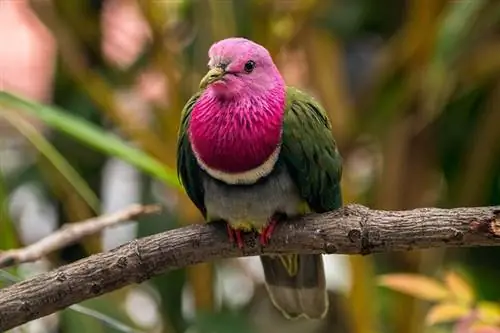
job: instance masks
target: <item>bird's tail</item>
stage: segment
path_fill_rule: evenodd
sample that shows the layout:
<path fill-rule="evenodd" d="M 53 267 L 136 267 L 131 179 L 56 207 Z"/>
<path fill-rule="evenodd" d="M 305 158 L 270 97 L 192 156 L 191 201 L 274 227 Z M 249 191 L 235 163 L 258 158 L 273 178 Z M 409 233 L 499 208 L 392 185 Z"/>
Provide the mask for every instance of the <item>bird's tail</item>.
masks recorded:
<path fill-rule="evenodd" d="M 326 315 L 328 308 L 328 297 L 325 284 L 325 278 L 323 262 L 321 255 L 302 254 L 294 254 L 290 255 L 260 256 L 263 267 L 267 289 L 273 305 L 280 310 L 286 318 L 293 319 L 302 316 L 312 319 L 321 319 Z"/>

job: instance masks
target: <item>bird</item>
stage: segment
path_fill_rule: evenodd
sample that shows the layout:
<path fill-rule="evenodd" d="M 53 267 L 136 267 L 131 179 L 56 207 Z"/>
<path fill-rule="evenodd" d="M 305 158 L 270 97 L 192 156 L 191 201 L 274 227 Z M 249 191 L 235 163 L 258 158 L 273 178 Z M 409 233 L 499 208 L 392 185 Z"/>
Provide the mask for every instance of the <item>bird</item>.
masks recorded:
<path fill-rule="evenodd" d="M 226 224 L 229 241 L 242 250 L 245 245 L 242 233 L 255 232 L 258 236 L 258 242 L 265 247 L 270 243 L 275 226 L 289 219 L 311 213 L 322 213 L 342 207 L 341 179 L 342 173 L 342 159 L 332 132 L 332 125 L 325 109 L 315 98 L 297 88 L 287 85 L 267 49 L 256 42 L 243 37 L 231 37 L 214 42 L 208 50 L 208 72 L 201 80 L 197 91 L 186 103 L 181 113 L 177 144 L 177 174 L 188 196 L 208 223 L 222 220 Z M 266 288 L 273 305 L 288 319 L 306 318 L 311 320 L 324 318 L 329 308 L 322 254 L 296 254 L 260 255 Z"/>

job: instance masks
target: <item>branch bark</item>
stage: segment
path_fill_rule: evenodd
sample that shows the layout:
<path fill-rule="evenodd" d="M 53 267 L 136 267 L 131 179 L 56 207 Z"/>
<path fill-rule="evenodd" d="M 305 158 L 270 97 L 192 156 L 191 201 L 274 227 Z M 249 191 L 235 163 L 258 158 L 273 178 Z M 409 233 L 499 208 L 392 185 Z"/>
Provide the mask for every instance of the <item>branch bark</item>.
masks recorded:
<path fill-rule="evenodd" d="M 301 218 L 288 221 L 277 226 L 270 244 L 262 249 L 253 235 L 245 235 L 246 248 L 242 251 L 228 242 L 224 226 L 219 223 L 193 225 L 134 240 L 105 253 L 100 253 L 18 283 L 0 290 L 0 332 L 65 308 L 71 305 L 112 291 L 133 283 L 140 283 L 156 275 L 189 265 L 226 258 L 284 253 L 363 254 L 433 248 L 491 246 L 500 246 L 500 206 L 446 209 L 426 208 L 404 211 L 390 211 L 374 210 L 358 205 L 348 205 L 336 211 L 320 214 L 311 214 Z"/>

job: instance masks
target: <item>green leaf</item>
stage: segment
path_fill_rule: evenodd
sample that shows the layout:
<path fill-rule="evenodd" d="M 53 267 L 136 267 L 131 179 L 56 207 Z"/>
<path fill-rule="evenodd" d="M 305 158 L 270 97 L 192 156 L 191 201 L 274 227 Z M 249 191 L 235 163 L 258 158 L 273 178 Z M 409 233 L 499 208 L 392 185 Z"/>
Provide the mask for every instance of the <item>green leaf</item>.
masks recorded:
<path fill-rule="evenodd" d="M 478 18 L 481 11 L 488 2 L 485 0 L 477 0 L 473 1 L 450 1 L 443 12 L 443 18 L 437 32 L 434 54 L 430 60 L 425 81 L 426 93 L 425 105 L 423 109 L 428 123 L 435 119 L 443 110 L 449 97 L 453 91 L 456 79 L 456 74 L 454 68 L 456 59 L 467 50 L 466 44 L 470 42 L 472 28 Z"/>
<path fill-rule="evenodd" d="M 8 271 L 3 269 L 0 269 L 0 288 L 13 284 L 19 281 L 19 279 L 14 275 Z"/>
<path fill-rule="evenodd" d="M 95 212 L 99 212 L 99 200 L 87 183 L 80 175 L 44 136 L 36 130 L 36 128 L 20 116 L 12 112 L 6 112 L 1 114 L 0 115 L 6 120 L 31 142 L 36 149 L 47 158 L 61 175 L 66 179 L 82 198 Z"/>
<path fill-rule="evenodd" d="M 465 43 L 469 41 L 467 37 L 473 30 L 472 28 L 478 18 L 480 12 L 488 2 L 485 0 L 477 0 L 475 1 L 455 1 L 449 2 L 445 10 L 444 15 L 437 37 L 435 52 L 434 57 L 443 63 L 450 64 L 452 59 L 456 58 L 459 52 L 463 52 Z"/>
<path fill-rule="evenodd" d="M 176 172 L 149 155 L 139 149 L 133 147 L 117 136 L 102 129 L 84 120 L 69 114 L 63 110 L 54 106 L 46 106 L 7 92 L 0 92 L 0 104 L 6 107 L 15 108 L 20 111 L 38 118 L 47 125 L 85 144 L 110 156 L 114 156 L 123 160 L 143 171 L 159 179 L 168 185 L 182 189 L 177 177 Z"/>

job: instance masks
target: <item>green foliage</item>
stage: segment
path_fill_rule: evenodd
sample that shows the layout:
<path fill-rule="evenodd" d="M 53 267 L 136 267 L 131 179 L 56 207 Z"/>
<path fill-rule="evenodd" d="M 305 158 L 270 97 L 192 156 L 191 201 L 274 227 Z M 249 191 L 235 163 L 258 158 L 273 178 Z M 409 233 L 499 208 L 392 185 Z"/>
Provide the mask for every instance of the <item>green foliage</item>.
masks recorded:
<path fill-rule="evenodd" d="M 8 112 L 2 117 L 11 124 L 33 144 L 37 150 L 49 160 L 57 171 L 65 177 L 65 178 L 95 212 L 99 212 L 99 201 L 95 194 L 85 181 L 80 175 L 68 162 L 53 146 L 50 142 L 29 123 L 21 117 L 13 113 Z"/>
<path fill-rule="evenodd" d="M 117 136 L 106 131 L 86 121 L 74 116 L 72 116 L 56 107 L 51 107 L 28 100 L 7 92 L 0 92 L 0 103 L 5 107 L 14 108 L 19 111 L 38 118 L 51 127 L 64 133 L 110 156 L 118 157 L 135 166 L 139 169 L 163 181 L 170 186 L 179 187 L 177 177 L 174 171 L 163 165 L 156 160 L 139 149 L 135 148 L 128 144 Z"/>

